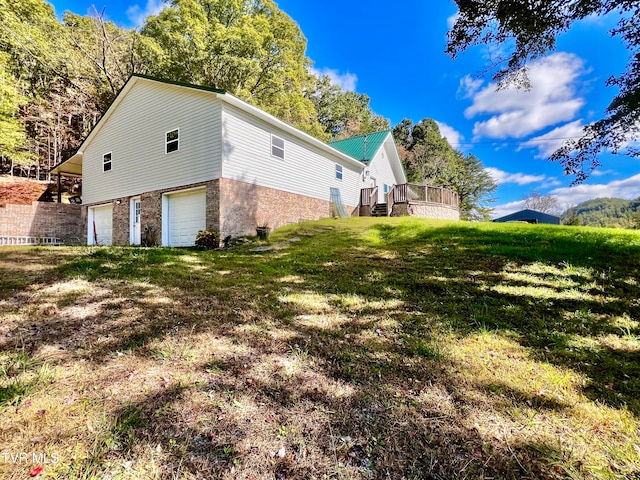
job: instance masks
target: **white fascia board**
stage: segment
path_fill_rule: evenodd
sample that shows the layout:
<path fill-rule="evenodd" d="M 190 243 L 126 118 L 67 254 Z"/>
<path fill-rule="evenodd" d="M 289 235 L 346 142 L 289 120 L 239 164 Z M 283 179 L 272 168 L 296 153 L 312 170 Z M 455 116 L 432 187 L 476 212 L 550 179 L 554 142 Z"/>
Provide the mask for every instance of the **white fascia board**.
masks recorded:
<path fill-rule="evenodd" d="M 82 153 L 77 153 L 57 165 L 50 170 L 50 173 L 55 174 L 60 174 L 68 176 L 77 177 L 82 177 Z"/>
<path fill-rule="evenodd" d="M 255 117 L 260 119 L 322 150 L 338 158 L 344 162 L 363 169 L 367 166 L 365 164 L 347 155 L 319 140 L 278 119 L 270 114 L 239 99 L 227 93 L 219 95 L 219 98 L 227 103 L 240 109 Z"/>

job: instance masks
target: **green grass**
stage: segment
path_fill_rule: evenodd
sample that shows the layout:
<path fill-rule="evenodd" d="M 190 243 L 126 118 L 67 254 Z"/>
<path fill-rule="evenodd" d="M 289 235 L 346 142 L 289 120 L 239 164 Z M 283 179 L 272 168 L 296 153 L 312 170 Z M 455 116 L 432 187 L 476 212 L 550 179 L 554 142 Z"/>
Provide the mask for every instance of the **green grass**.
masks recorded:
<path fill-rule="evenodd" d="M 630 231 L 516 224 L 480 224 L 402 219 L 360 219 L 308 222 L 271 232 L 272 252 L 251 253 L 256 242 L 221 251 L 151 248 L 13 248 L 0 250 L 0 409 L 4 419 L 0 434 L 5 450 L 56 453 L 61 462 L 45 466 L 45 474 L 61 478 L 196 478 L 204 471 L 216 478 L 330 478 L 351 479 L 528 478 L 623 479 L 640 477 L 640 278 L 640 235 Z M 0 476 L 23 479 L 27 465 L 0 464 Z M 295 235 L 301 242 L 284 243 Z"/>

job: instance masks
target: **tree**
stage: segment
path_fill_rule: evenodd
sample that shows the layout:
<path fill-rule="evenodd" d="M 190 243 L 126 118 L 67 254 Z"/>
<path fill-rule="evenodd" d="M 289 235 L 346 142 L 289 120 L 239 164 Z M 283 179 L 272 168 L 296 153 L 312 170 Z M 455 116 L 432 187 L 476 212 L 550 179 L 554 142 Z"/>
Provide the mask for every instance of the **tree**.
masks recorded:
<path fill-rule="evenodd" d="M 0 52 L 0 157 L 9 159 L 12 165 L 16 163 L 20 164 L 29 163 L 33 160 L 27 149 L 28 143 L 24 124 L 18 120 L 19 107 L 24 101 L 15 86 L 16 80 L 9 70 L 9 59 L 7 54 Z"/>
<path fill-rule="evenodd" d="M 170 5 L 154 16 L 147 18 L 140 34 L 151 43 L 151 49 L 157 53 L 157 61 L 149 66 L 149 73 L 162 78 L 221 88 L 264 110 L 312 135 L 323 136 L 322 126 L 318 123 L 313 103 L 302 93 L 309 85 L 308 69 L 310 62 L 305 55 L 306 40 L 297 24 L 271 0 L 172 0 Z"/>
<path fill-rule="evenodd" d="M 523 206 L 527 209 L 549 214 L 554 214 L 559 212 L 560 206 L 558 198 L 552 195 L 545 195 L 533 190 L 532 191 L 522 196 L 522 200 L 524 201 Z"/>
<path fill-rule="evenodd" d="M 498 186 L 486 171 L 480 160 L 472 154 L 466 155 L 453 149 L 448 142 L 440 133 L 437 123 L 430 119 L 425 119 L 414 125 L 411 120 L 406 119 L 392 129 L 409 182 L 439 186 L 451 189 L 458 193 L 461 218 L 465 220 L 487 220 L 491 211 L 489 204 L 493 202 L 492 194 Z"/>
<path fill-rule="evenodd" d="M 65 13 L 63 21 L 70 47 L 77 54 L 76 58 L 81 62 L 79 68 L 85 76 L 89 76 L 92 94 L 101 111 L 105 111 L 130 76 L 134 73 L 145 73 L 147 69 L 146 65 L 151 64 L 155 59 L 152 53 L 147 51 L 145 42 L 135 30 L 121 28 L 104 18 L 104 12 L 100 13 L 94 8 L 93 15 L 82 16 L 69 12 Z"/>
<path fill-rule="evenodd" d="M 370 100 L 367 95 L 343 90 L 338 86 L 333 84 L 328 76 L 317 77 L 312 76 L 311 85 L 305 94 L 314 104 L 318 119 L 324 130 L 331 138 L 340 139 L 389 129 L 390 126 L 388 120 L 372 112 L 369 104 Z"/>
<path fill-rule="evenodd" d="M 458 152 L 458 157 L 461 164 L 461 174 L 457 176 L 456 180 L 453 185 L 459 196 L 460 209 L 462 213 L 461 217 L 463 220 L 480 221 L 488 221 L 493 210 L 490 206 L 495 200 L 492 195 L 498 186 L 479 159 L 472 154 L 464 156 Z"/>
<path fill-rule="evenodd" d="M 578 215 L 574 214 L 570 214 L 569 216 L 564 219 L 563 219 L 562 223 L 563 225 L 572 226 L 580 226 L 582 225 L 582 221 Z"/>
<path fill-rule="evenodd" d="M 635 211 L 632 216 L 632 228 L 636 229 L 640 229 L 640 209 L 639 209 Z"/>
<path fill-rule="evenodd" d="M 448 34 L 447 53 L 454 57 L 471 46 L 483 44 L 499 47 L 501 51 L 510 51 L 508 58 L 498 58 L 492 66 L 498 69 L 494 76 L 500 87 L 514 84 L 525 88 L 530 86 L 526 73 L 526 64 L 554 50 L 557 36 L 570 28 L 573 23 L 593 15 L 601 16 L 614 12 L 619 13 L 621 19 L 611 34 L 620 37 L 630 51 L 630 59 L 625 72 L 621 76 L 608 78 L 607 85 L 617 87 L 618 91 L 608 107 L 603 118 L 585 127 L 582 139 L 568 141 L 551 156 L 551 160 L 560 162 L 566 174 L 575 176 L 574 184 L 587 179 L 591 171 L 601 165 L 597 155 L 608 150 L 616 153 L 626 151 L 633 156 L 640 157 L 640 149 L 627 146 L 630 140 L 640 138 L 640 25 L 640 2 L 632 0 L 558 0 L 553 2 L 522 0 L 455 0 L 459 10 L 457 20 Z"/>
<path fill-rule="evenodd" d="M 64 33 L 51 5 L 43 0 L 26 0 L 18 2 L 5 0 L 0 0 L 0 52 L 4 52 L 4 67 L 5 75 L 13 79 L 11 86 L 5 86 L 5 94 L 10 90 L 15 90 L 15 98 L 20 98 L 20 108 L 14 113 L 12 123 L 27 137 L 18 141 L 18 148 L 6 154 L 11 157 L 11 172 L 15 163 L 30 164 L 29 159 L 43 158 L 50 159 L 51 145 L 59 146 L 59 138 L 42 128 L 42 107 L 46 105 L 47 111 L 54 112 L 55 108 L 49 104 L 49 93 L 57 88 L 62 90 L 72 85 L 72 69 L 76 63 L 68 57 L 68 50 L 60 45 L 64 43 Z M 37 172 L 41 163 L 35 162 Z M 57 154 L 61 151 L 53 147 Z"/>

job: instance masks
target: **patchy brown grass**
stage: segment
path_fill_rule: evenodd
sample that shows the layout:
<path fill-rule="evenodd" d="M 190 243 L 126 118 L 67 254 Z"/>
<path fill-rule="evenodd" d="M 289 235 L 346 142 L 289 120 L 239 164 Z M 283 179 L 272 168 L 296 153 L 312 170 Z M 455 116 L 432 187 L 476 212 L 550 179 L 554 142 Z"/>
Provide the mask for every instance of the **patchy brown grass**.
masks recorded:
<path fill-rule="evenodd" d="M 0 251 L 0 439 L 3 452 L 29 454 L 25 461 L 0 460 L 1 478 L 24 479 L 35 465 L 44 465 L 42 475 L 61 478 L 417 479 L 544 478 L 637 478 L 640 473 L 638 373 L 640 345 L 638 270 L 640 236 L 608 237 L 590 230 L 546 230 L 531 226 L 480 226 L 408 220 L 359 220 L 311 223 L 272 233 L 274 243 L 299 234 L 303 240 L 260 256 L 242 246 L 223 252 L 122 248 L 12 248 Z M 33 462 L 33 454 L 47 454 L 49 462 Z"/>

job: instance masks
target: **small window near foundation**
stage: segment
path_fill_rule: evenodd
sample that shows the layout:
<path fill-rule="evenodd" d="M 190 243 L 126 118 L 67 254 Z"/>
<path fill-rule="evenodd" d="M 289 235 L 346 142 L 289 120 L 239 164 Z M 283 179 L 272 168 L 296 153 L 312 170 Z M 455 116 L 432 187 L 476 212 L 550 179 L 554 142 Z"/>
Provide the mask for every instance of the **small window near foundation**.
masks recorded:
<path fill-rule="evenodd" d="M 111 171 L 112 167 L 112 153 L 110 152 L 103 155 L 103 172 Z"/>
<path fill-rule="evenodd" d="M 179 129 L 175 129 L 166 133 L 166 154 L 179 150 Z"/>
<path fill-rule="evenodd" d="M 285 140 L 274 135 L 271 135 L 271 155 L 284 160 L 285 156 Z"/>
<path fill-rule="evenodd" d="M 336 164 L 335 167 L 335 175 L 336 179 L 341 180 L 343 179 L 343 169 L 342 165 L 338 164 Z"/>

